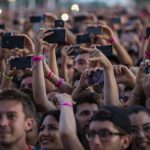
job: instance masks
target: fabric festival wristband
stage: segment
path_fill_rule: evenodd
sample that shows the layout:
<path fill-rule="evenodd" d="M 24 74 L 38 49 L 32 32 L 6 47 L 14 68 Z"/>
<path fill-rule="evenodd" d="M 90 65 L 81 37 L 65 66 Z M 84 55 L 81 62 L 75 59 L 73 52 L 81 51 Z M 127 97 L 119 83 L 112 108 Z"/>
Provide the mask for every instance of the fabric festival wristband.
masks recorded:
<path fill-rule="evenodd" d="M 39 61 L 43 60 L 43 56 L 41 55 L 39 56 L 32 56 L 32 61 Z"/>
<path fill-rule="evenodd" d="M 50 79 L 53 75 L 54 74 L 51 70 L 46 77 L 48 79 Z"/>
<path fill-rule="evenodd" d="M 59 79 L 56 84 L 55 86 L 58 88 L 60 88 L 61 87 L 63 83 L 63 79 Z"/>
<path fill-rule="evenodd" d="M 12 80 L 13 78 L 13 76 L 10 76 L 12 77 L 5 75 L 3 72 L 3 77 L 7 80 Z"/>
<path fill-rule="evenodd" d="M 115 43 L 115 39 L 113 38 L 109 39 L 108 41 L 110 44 L 114 44 Z"/>
<path fill-rule="evenodd" d="M 60 105 L 62 106 L 73 107 L 72 103 L 70 102 L 64 102 L 64 103 Z"/>
<path fill-rule="evenodd" d="M 148 58 L 150 58 L 150 52 L 146 51 L 145 53 L 145 57 Z"/>

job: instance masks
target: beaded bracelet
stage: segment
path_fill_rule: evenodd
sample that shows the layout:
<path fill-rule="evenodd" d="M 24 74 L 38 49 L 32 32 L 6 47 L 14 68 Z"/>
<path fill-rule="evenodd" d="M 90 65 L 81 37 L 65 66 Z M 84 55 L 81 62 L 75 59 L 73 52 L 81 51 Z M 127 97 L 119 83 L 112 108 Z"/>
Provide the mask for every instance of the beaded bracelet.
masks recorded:
<path fill-rule="evenodd" d="M 11 76 L 11 77 L 6 75 L 6 74 L 3 73 L 3 77 L 7 80 L 12 80 L 13 78 L 13 76 Z"/>
<path fill-rule="evenodd" d="M 39 61 L 43 60 L 43 56 L 41 55 L 39 56 L 32 56 L 32 61 Z"/>

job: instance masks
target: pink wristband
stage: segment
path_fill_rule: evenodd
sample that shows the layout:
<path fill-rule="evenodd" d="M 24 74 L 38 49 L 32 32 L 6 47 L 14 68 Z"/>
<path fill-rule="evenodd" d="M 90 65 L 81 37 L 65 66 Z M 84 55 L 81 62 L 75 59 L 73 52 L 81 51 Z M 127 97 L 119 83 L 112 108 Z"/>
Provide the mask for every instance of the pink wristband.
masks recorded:
<path fill-rule="evenodd" d="M 50 79 L 52 77 L 53 73 L 51 70 L 46 77 L 48 79 Z"/>
<path fill-rule="evenodd" d="M 60 106 L 64 106 L 73 107 L 73 106 L 71 102 L 66 102 L 64 103 Z"/>
<path fill-rule="evenodd" d="M 60 78 L 57 82 L 55 86 L 58 88 L 60 88 L 61 87 L 63 83 L 63 79 Z"/>
<path fill-rule="evenodd" d="M 39 61 L 43 60 L 43 56 L 41 55 L 39 56 L 32 56 L 32 61 Z"/>
<path fill-rule="evenodd" d="M 109 43 L 113 45 L 115 43 L 115 39 L 113 38 L 112 38 L 108 40 Z"/>
<path fill-rule="evenodd" d="M 150 52 L 146 51 L 145 53 L 145 57 L 148 58 L 150 58 Z"/>

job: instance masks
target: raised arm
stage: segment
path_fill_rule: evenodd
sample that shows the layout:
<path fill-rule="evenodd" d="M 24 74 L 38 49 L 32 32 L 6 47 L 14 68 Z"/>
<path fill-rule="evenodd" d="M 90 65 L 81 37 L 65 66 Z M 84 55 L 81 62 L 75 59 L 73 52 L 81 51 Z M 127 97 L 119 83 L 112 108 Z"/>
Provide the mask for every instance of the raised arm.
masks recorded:
<path fill-rule="evenodd" d="M 77 136 L 76 125 L 76 123 L 73 110 L 72 99 L 70 95 L 64 94 L 57 94 L 56 97 L 61 107 L 60 122 L 60 131 L 61 137 L 64 147 L 65 150 L 84 150 L 84 149 Z"/>
<path fill-rule="evenodd" d="M 43 51 L 42 41 L 44 40 L 42 40 L 46 35 L 45 36 L 44 31 L 42 32 L 41 30 L 41 32 L 37 37 L 36 41 L 35 42 L 35 53 L 32 59 L 33 61 L 33 93 L 35 101 L 35 102 L 42 112 L 47 112 L 47 111 L 55 109 L 54 105 L 48 100 L 46 93 L 45 80 L 44 78 L 43 65 L 42 61 L 43 57 L 42 55 Z"/>

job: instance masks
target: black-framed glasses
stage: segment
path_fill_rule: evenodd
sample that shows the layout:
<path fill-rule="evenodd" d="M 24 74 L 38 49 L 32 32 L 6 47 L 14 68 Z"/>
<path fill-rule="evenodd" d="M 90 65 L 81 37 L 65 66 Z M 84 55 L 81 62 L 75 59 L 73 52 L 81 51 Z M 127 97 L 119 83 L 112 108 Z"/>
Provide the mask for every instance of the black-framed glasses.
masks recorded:
<path fill-rule="evenodd" d="M 108 140 L 113 136 L 122 136 L 126 134 L 124 133 L 114 132 L 110 131 L 107 129 L 102 129 L 97 132 L 93 130 L 92 130 L 88 132 L 87 132 L 86 136 L 88 141 L 89 141 L 93 140 L 96 135 L 98 135 L 101 140 L 103 141 L 107 141 Z"/>

